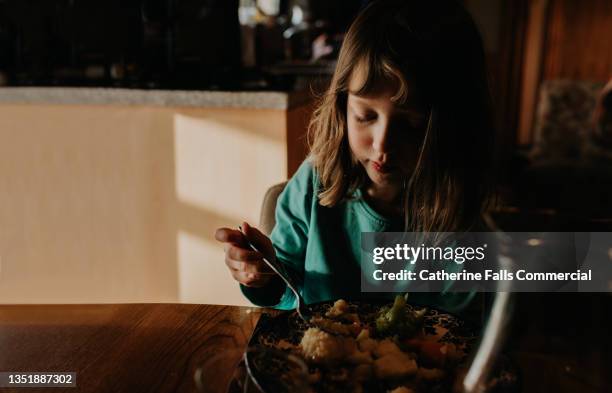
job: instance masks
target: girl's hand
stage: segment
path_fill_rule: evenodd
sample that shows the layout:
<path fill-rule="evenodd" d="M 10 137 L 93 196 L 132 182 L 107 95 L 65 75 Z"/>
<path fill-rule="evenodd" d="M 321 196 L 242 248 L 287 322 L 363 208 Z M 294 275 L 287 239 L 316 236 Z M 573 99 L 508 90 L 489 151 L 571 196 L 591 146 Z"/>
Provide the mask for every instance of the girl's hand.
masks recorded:
<path fill-rule="evenodd" d="M 242 228 L 249 241 L 259 249 L 262 253 L 252 250 L 247 243 L 242 233 L 238 229 L 222 228 L 217 229 L 215 235 L 215 239 L 224 243 L 225 255 L 225 262 L 235 280 L 246 286 L 259 288 L 267 285 L 274 279 L 280 279 L 267 265 L 262 259 L 263 257 L 273 262 L 275 259 L 275 254 L 271 240 L 257 229 L 249 226 L 246 222 L 242 224 Z"/>

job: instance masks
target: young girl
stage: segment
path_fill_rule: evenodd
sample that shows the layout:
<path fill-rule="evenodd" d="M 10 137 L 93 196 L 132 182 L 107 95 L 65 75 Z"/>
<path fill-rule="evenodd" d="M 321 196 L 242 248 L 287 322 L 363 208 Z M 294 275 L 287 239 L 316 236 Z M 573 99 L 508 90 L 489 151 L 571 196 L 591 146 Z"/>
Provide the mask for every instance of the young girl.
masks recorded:
<path fill-rule="evenodd" d="M 461 5 L 449 0 L 424 1 L 382 0 L 372 3 L 357 17 L 346 35 L 331 83 L 312 118 L 309 131 L 310 155 L 286 186 L 277 203 L 275 227 L 269 239 L 255 228 L 242 224 L 246 235 L 268 258 L 279 260 L 301 285 L 299 289 L 307 303 L 332 300 L 365 298 L 367 294 L 361 292 L 361 232 L 403 231 L 450 232 L 471 230 L 477 225 L 486 200 L 492 135 L 482 42 L 473 21 Z M 226 263 L 247 298 L 256 305 L 288 309 L 295 308 L 295 299 L 290 290 L 263 263 L 261 254 L 250 250 L 239 230 L 223 228 L 216 232 L 216 239 L 225 243 Z M 449 293 L 411 294 L 412 300 L 456 312 L 465 307 L 474 294 Z"/>

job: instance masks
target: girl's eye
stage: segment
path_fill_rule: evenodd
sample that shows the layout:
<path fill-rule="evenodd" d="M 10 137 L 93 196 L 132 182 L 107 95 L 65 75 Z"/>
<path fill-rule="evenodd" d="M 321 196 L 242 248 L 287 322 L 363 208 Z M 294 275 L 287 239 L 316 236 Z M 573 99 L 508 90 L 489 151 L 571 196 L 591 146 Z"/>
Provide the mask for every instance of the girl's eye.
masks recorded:
<path fill-rule="evenodd" d="M 355 116 L 355 120 L 359 123 L 368 123 L 374 120 L 375 120 L 376 116 L 374 115 L 366 115 L 364 116 Z"/>

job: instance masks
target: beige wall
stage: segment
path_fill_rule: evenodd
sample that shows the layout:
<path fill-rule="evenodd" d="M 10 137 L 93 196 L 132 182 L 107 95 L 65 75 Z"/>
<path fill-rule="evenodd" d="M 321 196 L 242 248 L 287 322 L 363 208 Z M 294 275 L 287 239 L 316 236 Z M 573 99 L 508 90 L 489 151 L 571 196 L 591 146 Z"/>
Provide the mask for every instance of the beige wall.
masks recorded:
<path fill-rule="evenodd" d="M 219 226 L 237 226 L 243 219 L 257 224 L 261 199 L 268 186 L 284 180 L 294 164 L 288 164 L 287 126 L 304 117 L 303 109 L 289 113 L 279 110 L 181 109 L 145 107 L 1 105 L 0 113 L 0 303 L 192 302 L 226 304 L 246 304 L 224 266 L 222 247 L 213 240 L 214 229 Z M 300 161 L 293 155 L 292 162 Z"/>

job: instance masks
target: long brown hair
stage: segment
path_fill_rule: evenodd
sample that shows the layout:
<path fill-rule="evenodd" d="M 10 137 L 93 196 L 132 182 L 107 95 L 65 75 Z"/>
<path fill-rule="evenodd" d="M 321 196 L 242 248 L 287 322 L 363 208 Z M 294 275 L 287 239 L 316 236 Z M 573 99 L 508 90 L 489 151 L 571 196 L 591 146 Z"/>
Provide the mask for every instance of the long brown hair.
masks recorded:
<path fill-rule="evenodd" d="M 404 204 L 406 231 L 448 232 L 469 229 L 479 217 L 485 206 L 489 192 L 493 139 L 491 112 L 482 41 L 475 25 L 468 13 L 456 2 L 449 0 L 379 0 L 372 3 L 360 13 L 346 34 L 329 88 L 321 97 L 309 126 L 309 143 L 314 166 L 321 183 L 318 202 L 324 206 L 333 206 L 350 198 L 355 190 L 366 184 L 367 176 L 363 168 L 353 155 L 348 144 L 346 110 L 349 82 L 356 68 L 366 76 L 357 94 L 372 92 L 381 82 L 396 81 L 397 91 L 393 99 L 401 102 L 406 99 L 407 86 L 417 91 L 420 99 L 429 110 L 428 123 L 415 170 L 406 182 Z"/>

